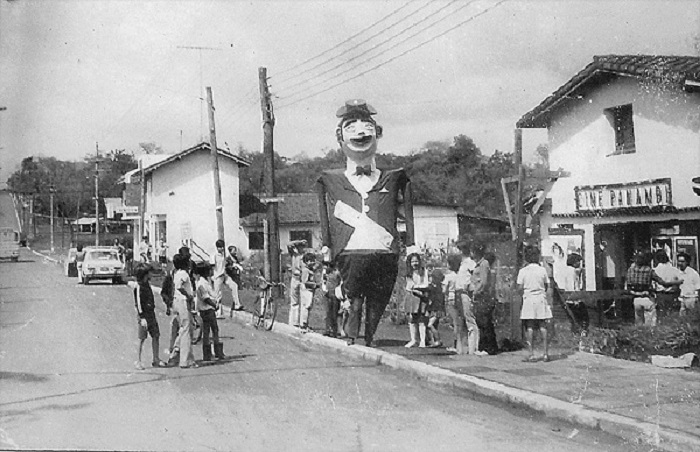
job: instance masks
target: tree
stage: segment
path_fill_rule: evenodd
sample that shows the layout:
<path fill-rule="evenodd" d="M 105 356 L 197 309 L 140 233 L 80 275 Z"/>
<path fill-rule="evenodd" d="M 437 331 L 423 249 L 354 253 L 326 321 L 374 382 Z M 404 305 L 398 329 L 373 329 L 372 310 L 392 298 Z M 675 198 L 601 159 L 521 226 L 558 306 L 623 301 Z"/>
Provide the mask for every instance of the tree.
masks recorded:
<path fill-rule="evenodd" d="M 159 145 L 154 142 L 140 142 L 139 145 L 139 150 L 144 154 L 161 154 L 164 152 L 163 151 L 160 145 Z"/>

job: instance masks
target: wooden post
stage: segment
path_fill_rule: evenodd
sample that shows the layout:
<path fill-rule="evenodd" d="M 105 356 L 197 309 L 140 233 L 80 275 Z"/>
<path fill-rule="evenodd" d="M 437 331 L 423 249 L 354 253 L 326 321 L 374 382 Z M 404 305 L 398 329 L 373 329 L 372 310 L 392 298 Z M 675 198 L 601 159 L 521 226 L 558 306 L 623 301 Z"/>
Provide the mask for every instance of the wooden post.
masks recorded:
<path fill-rule="evenodd" d="M 134 254 L 136 255 L 138 245 L 140 244 L 141 239 L 144 235 L 145 219 L 146 191 L 146 186 L 145 173 L 142 159 L 139 159 L 138 166 L 140 178 L 140 186 L 139 223 L 138 234 L 134 243 Z"/>
<path fill-rule="evenodd" d="M 212 91 L 211 87 L 206 87 L 207 94 L 210 142 L 210 149 L 212 170 L 214 187 L 216 220 L 217 228 L 217 236 L 219 240 L 224 240 L 224 231 L 223 210 L 218 159 L 218 150 L 216 138 L 214 115 L 215 108 L 214 108 Z"/>
<path fill-rule="evenodd" d="M 523 240 L 522 202 L 523 194 L 524 172 L 522 162 L 522 129 L 515 129 L 514 134 L 514 148 L 515 162 L 517 174 L 517 188 L 515 204 L 515 267 L 513 272 L 512 285 L 511 308 L 511 340 L 522 340 L 522 328 L 520 318 L 520 310 L 522 305 L 522 301 L 517 291 L 517 274 L 522 265 L 522 256 L 521 251 Z"/>
<path fill-rule="evenodd" d="M 99 246 L 99 191 L 99 169 L 98 165 L 99 161 L 99 152 L 98 143 L 96 143 L 95 175 L 95 211 L 96 209 L 95 216 L 96 221 L 95 226 L 95 246 Z"/>
<path fill-rule="evenodd" d="M 274 197 L 276 194 L 274 169 L 274 157 L 273 132 L 275 120 L 267 82 L 267 70 L 263 67 L 259 67 L 259 81 L 260 97 L 263 126 L 264 177 L 265 193 L 267 197 Z M 280 264 L 278 212 L 278 208 L 277 203 L 271 202 L 267 204 L 266 214 L 269 237 L 267 250 L 269 270 L 270 280 L 274 282 L 280 282 Z M 279 290 L 276 287 L 277 295 Z"/>
<path fill-rule="evenodd" d="M 50 249 L 52 253 L 55 251 L 54 240 L 54 197 L 55 189 L 53 185 L 49 186 L 50 202 L 50 226 L 51 230 L 50 237 Z"/>

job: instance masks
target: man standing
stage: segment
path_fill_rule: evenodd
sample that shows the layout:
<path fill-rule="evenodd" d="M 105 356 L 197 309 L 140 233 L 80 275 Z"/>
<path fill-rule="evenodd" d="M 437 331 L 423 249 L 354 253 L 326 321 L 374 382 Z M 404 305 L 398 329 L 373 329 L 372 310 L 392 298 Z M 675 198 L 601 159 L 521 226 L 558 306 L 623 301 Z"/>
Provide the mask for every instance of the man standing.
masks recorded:
<path fill-rule="evenodd" d="M 148 237 L 144 235 L 141 242 L 140 242 L 138 251 L 139 253 L 139 260 L 143 263 L 148 263 L 151 259 L 151 246 Z"/>
<path fill-rule="evenodd" d="M 700 276 L 694 268 L 690 267 L 691 259 L 690 255 L 684 252 L 679 252 L 677 258 L 678 269 L 683 282 L 680 287 L 680 315 L 685 315 L 689 311 L 693 311 L 696 309 L 698 298 L 700 294 Z"/>
<path fill-rule="evenodd" d="M 348 344 L 354 344 L 359 332 L 363 305 L 366 304 L 365 328 L 365 344 L 370 347 L 378 325 L 388 303 L 397 277 L 400 242 L 396 224 L 400 205 L 403 204 L 406 232 L 406 246 L 413 245 L 413 212 L 410 183 L 404 169 L 385 170 L 377 168 L 375 157 L 377 149 L 377 139 L 382 136 L 382 130 L 373 117 L 377 112 L 362 99 L 349 100 L 335 113 L 340 120 L 336 130 L 336 138 L 346 158 L 346 168 L 324 172 L 318 180 L 316 188 L 319 198 L 324 260 L 334 260 L 341 274 L 344 292 L 351 303 L 348 330 Z"/>
<path fill-rule="evenodd" d="M 654 284 L 656 296 L 657 309 L 659 320 L 678 308 L 674 306 L 678 290 L 681 283 L 679 270 L 671 265 L 666 251 L 662 250 L 655 251 L 654 259 L 657 265 L 654 269 L 654 273 L 659 277 L 665 281 L 671 283 L 671 285 L 663 285 L 659 283 Z"/>

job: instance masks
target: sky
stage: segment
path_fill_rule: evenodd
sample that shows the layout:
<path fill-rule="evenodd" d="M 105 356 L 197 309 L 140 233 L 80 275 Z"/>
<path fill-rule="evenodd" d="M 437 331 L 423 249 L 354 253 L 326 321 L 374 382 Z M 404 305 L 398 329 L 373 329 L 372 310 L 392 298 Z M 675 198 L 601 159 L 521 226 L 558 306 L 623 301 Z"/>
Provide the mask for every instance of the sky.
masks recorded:
<path fill-rule="evenodd" d="M 275 114 L 274 148 L 281 156 L 318 156 L 335 147 L 336 110 L 348 99 L 365 98 L 378 112 L 376 119 L 385 129 L 378 152 L 404 154 L 419 151 L 427 141 L 450 141 L 460 133 L 471 137 L 484 154 L 512 151 L 515 122 L 593 60 L 593 55 L 614 54 L 698 55 L 695 44 L 700 34 L 700 1 L 452 0 L 268 1 L 0 0 L 0 111 L 0 159 L 0 183 L 5 181 L 23 158 L 32 155 L 78 161 L 88 154 L 118 149 L 138 152 L 140 142 L 154 142 L 170 154 L 209 138 L 205 89 L 211 86 L 218 146 L 260 151 L 262 140 L 258 71 L 266 67 Z M 526 130 L 524 136 L 526 159 L 538 144 L 546 142 L 546 130 Z"/>

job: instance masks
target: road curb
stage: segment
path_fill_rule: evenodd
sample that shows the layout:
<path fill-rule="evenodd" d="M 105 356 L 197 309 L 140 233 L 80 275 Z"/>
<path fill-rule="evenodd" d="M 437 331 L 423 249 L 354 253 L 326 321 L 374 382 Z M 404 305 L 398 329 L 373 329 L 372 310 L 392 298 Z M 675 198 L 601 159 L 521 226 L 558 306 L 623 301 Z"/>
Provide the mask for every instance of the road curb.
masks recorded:
<path fill-rule="evenodd" d="M 636 444 L 648 444 L 665 451 L 674 452 L 700 451 L 700 437 L 654 424 L 560 400 L 550 396 L 535 393 L 477 377 L 458 373 L 381 350 L 360 345 L 347 346 L 344 341 L 324 336 L 315 332 L 302 333 L 295 327 L 282 323 L 274 323 L 272 331 L 300 340 L 333 349 L 342 354 L 407 372 L 418 378 L 443 386 L 467 391 L 482 396 L 523 407 L 542 413 L 547 416 L 590 428 L 597 429 L 622 438 Z M 247 325 L 252 325 L 252 313 L 234 311 L 234 319 Z"/>

